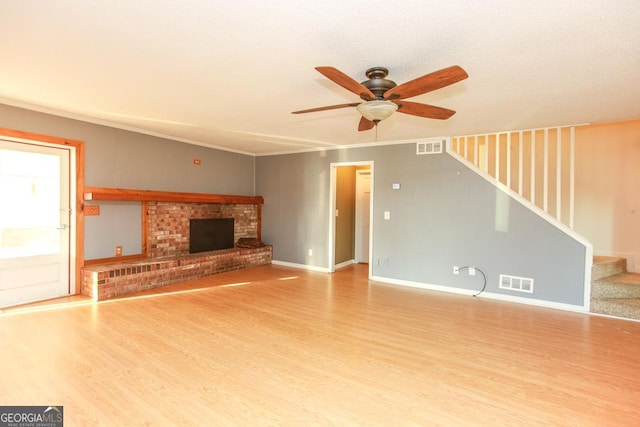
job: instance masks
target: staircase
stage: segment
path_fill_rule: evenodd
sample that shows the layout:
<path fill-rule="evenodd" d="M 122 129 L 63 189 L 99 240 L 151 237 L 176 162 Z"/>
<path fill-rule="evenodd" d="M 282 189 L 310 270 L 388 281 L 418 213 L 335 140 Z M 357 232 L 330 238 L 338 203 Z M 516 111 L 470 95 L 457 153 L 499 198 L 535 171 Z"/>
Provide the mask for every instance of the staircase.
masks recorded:
<path fill-rule="evenodd" d="M 511 195 L 542 212 L 549 221 L 562 226 L 566 233 L 585 245 L 588 253 L 592 253 L 593 247 L 586 239 L 574 232 L 575 178 L 575 160 L 576 138 L 574 126 L 499 132 L 490 134 L 458 136 L 453 137 L 447 147 L 449 154 L 483 174 L 488 179 L 511 190 Z M 640 273 L 628 273 L 627 260 L 623 258 L 597 256 L 593 257 L 590 310 L 595 313 L 640 321 Z"/>
<path fill-rule="evenodd" d="M 626 262 L 625 258 L 595 256 L 592 269 L 591 302 L 591 312 L 629 319 L 640 320 L 640 274 L 627 272 Z"/>

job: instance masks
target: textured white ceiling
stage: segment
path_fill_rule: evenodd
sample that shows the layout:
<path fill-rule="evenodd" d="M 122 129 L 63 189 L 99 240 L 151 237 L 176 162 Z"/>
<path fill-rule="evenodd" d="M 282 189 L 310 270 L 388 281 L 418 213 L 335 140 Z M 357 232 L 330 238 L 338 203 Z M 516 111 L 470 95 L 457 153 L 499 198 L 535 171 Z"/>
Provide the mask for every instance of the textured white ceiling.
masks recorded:
<path fill-rule="evenodd" d="M 640 118 L 640 2 L 636 0 L 526 1 L 329 0 L 317 1 L 120 0 L 98 1 L 72 0 L 0 0 L 0 102 L 199 144 L 259 155 L 324 147 L 397 140 Z M 468 80 L 410 100 L 451 108 L 458 113 L 445 122 L 396 113 L 372 131 L 357 132 L 359 113 L 351 108 L 292 116 L 294 110 L 359 101 L 358 97 L 315 72 L 314 66 L 334 66 L 359 81 L 365 80 L 365 69 L 384 65 L 398 84 L 451 65 L 459 65 L 469 73 Z"/>

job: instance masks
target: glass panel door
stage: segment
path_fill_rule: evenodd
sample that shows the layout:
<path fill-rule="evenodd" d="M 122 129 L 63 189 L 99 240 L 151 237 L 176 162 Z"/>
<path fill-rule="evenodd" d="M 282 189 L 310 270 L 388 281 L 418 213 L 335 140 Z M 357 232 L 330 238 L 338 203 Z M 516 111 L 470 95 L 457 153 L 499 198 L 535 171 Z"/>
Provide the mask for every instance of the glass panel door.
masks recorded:
<path fill-rule="evenodd" d="M 18 304 L 66 295 L 70 293 L 69 280 L 70 207 L 69 192 L 69 150 L 0 140 L 0 197 L 3 202 L 0 211 L 0 307 Z"/>

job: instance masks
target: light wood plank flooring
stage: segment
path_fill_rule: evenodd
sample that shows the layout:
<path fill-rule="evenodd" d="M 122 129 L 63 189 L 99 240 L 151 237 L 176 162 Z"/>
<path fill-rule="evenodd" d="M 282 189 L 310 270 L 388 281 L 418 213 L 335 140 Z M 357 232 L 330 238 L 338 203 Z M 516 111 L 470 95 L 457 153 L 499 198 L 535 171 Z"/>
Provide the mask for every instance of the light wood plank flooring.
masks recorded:
<path fill-rule="evenodd" d="M 0 317 L 0 405 L 64 405 L 65 426 L 131 426 L 136 425 L 251 426 L 270 425 L 403 426 L 516 425 L 640 426 L 640 323 L 437 292 L 372 283 L 366 280 L 366 265 L 356 265 L 331 275 L 276 266 L 265 266 L 198 279 L 136 296 L 97 303 L 75 300 L 4 311 Z"/>

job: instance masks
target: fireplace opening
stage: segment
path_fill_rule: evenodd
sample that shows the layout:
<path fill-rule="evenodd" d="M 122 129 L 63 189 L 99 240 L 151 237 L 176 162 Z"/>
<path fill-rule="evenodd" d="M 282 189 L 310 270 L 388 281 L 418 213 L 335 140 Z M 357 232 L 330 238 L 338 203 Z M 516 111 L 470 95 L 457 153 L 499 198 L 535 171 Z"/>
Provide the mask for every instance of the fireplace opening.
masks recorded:
<path fill-rule="evenodd" d="M 189 253 L 196 253 L 216 250 L 234 248 L 234 218 L 207 218 L 205 219 L 190 219 L 189 246 Z"/>

